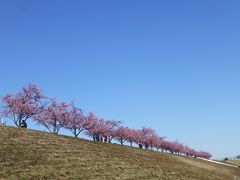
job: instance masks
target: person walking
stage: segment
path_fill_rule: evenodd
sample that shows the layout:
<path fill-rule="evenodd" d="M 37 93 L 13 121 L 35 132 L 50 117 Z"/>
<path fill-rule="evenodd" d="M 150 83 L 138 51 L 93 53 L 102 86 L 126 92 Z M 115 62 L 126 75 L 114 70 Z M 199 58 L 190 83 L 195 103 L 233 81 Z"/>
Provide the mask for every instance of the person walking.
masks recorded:
<path fill-rule="evenodd" d="M 27 128 L 27 124 L 25 120 L 22 120 L 20 124 L 20 127 L 23 128 Z"/>

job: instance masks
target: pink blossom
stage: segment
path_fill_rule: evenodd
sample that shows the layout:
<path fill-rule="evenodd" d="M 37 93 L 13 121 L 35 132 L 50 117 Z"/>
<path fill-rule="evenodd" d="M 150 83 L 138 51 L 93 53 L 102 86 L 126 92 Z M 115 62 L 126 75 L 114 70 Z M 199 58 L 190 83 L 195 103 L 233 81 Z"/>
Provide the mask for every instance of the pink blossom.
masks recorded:
<path fill-rule="evenodd" d="M 36 85 L 30 84 L 26 87 L 23 87 L 21 91 L 15 94 L 8 94 L 3 97 L 2 98 L 2 102 L 3 106 L 1 110 L 1 114 L 13 120 L 15 124 L 15 125 L 19 127 L 22 120 L 26 120 L 33 117 L 34 115 L 38 114 L 43 110 L 44 106 L 41 101 L 45 97 Z"/>
<path fill-rule="evenodd" d="M 45 108 L 43 112 L 35 116 L 34 117 L 38 124 L 40 124 L 44 126 L 51 132 L 57 134 L 61 128 L 65 126 L 66 125 L 69 118 L 68 108 L 69 106 L 68 104 L 63 102 L 59 103 L 54 99 L 51 99 L 51 101 Z"/>
<path fill-rule="evenodd" d="M 65 128 L 70 130 L 76 138 L 84 129 L 85 131 L 87 127 L 89 123 L 88 124 L 87 118 L 83 115 L 83 111 L 80 108 L 76 107 L 73 103 L 69 106 L 68 113 L 68 118 L 66 119 Z"/>

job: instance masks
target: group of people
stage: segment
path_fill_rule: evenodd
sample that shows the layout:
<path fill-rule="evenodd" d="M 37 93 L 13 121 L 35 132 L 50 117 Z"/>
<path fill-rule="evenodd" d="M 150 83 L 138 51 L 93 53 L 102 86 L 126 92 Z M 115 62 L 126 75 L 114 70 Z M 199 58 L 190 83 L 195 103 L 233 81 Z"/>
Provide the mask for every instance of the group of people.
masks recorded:
<path fill-rule="evenodd" d="M 93 137 L 93 141 L 102 142 L 106 142 L 111 143 L 111 139 L 109 138 L 107 137 L 109 136 L 101 136 L 101 135 L 97 133 L 98 134 L 94 134 Z M 140 149 L 141 148 L 142 150 L 143 146 L 143 144 L 139 143 L 138 145 Z M 146 144 L 144 146 L 147 150 L 149 147 L 149 146 L 150 145 Z"/>
<path fill-rule="evenodd" d="M 102 136 L 97 133 L 98 134 L 94 134 L 93 137 L 93 141 L 104 142 L 106 142 L 111 143 L 111 139 L 109 138 L 107 137 L 109 136 Z"/>
<path fill-rule="evenodd" d="M 106 142 L 111 143 L 111 139 L 109 138 L 107 137 L 109 136 L 102 136 L 97 133 L 98 134 L 94 134 L 93 137 L 93 141 L 102 142 Z M 139 148 L 143 149 L 141 148 L 143 148 L 143 144 L 139 143 L 141 144 L 138 144 Z M 147 149 L 149 148 L 149 145 L 147 144 L 146 143 L 144 147 Z"/>

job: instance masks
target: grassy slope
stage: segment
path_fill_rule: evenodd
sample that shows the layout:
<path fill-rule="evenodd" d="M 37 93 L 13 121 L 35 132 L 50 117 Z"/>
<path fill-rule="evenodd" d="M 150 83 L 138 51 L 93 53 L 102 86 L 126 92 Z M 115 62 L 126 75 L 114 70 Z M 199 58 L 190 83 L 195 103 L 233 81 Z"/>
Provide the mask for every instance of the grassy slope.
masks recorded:
<path fill-rule="evenodd" d="M 231 161 L 239 165 L 240 167 L 240 160 L 233 160 Z"/>
<path fill-rule="evenodd" d="M 240 169 L 233 168 L 215 164 L 192 158 L 180 157 L 152 151 L 111 144 L 100 143 L 58 135 L 31 130 L 20 129 L 12 127 L 0 126 L 0 179 L 26 179 L 89 179 L 167 179 L 171 180 L 178 179 L 197 179 L 206 180 L 210 179 L 229 180 L 233 179 L 234 174 L 240 180 Z"/>
<path fill-rule="evenodd" d="M 240 167 L 240 160 L 229 160 L 225 161 L 222 162 L 230 164 L 232 165 L 235 165 Z"/>

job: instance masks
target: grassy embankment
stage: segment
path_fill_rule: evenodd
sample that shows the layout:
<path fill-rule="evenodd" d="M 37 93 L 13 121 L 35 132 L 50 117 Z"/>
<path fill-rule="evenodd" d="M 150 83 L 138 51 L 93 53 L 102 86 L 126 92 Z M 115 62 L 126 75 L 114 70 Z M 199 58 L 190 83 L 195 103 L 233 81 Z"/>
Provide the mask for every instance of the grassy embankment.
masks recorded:
<path fill-rule="evenodd" d="M 194 158 L 180 157 L 158 152 L 136 148 L 129 147 L 113 144 L 108 144 L 79 139 L 32 130 L 21 129 L 12 127 L 0 126 L 0 179 L 156 179 L 183 180 L 187 179 L 212 180 L 232 180 L 235 175 L 240 180 L 240 169 L 215 164 Z"/>

